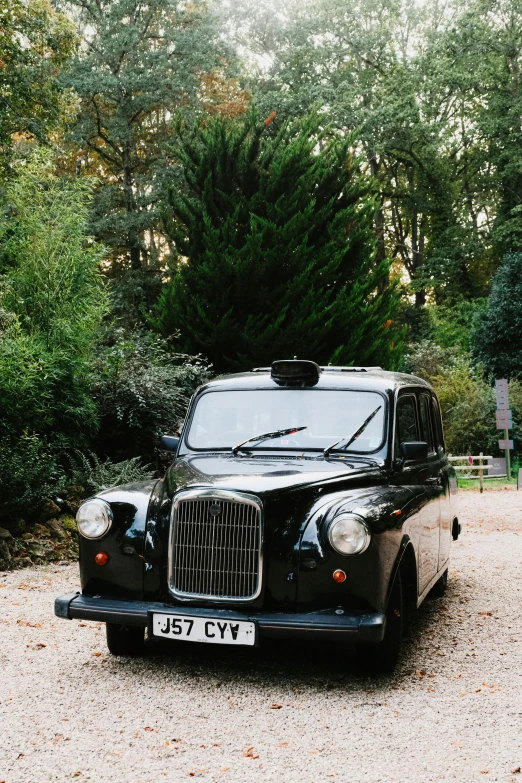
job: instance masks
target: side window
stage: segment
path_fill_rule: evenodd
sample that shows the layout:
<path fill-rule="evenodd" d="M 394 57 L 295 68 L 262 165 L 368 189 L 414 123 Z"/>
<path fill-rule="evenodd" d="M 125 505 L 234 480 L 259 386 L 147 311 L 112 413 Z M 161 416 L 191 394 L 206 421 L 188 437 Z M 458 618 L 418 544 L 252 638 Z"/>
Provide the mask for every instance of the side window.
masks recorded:
<path fill-rule="evenodd" d="M 443 431 L 441 417 L 440 407 L 437 399 L 433 395 L 432 400 L 433 416 L 435 425 L 434 429 L 435 445 L 438 449 L 444 451 L 445 447 L 444 444 Z"/>
<path fill-rule="evenodd" d="M 420 403 L 420 414 L 421 436 L 421 440 L 425 441 L 428 445 L 428 453 L 435 453 L 434 425 L 432 411 L 431 397 L 427 394 L 421 394 L 419 399 Z"/>
<path fill-rule="evenodd" d="M 415 399 L 414 395 L 405 395 L 398 398 L 396 413 L 395 446 L 395 451 L 398 456 L 399 452 L 399 447 L 401 442 L 418 441 L 418 434 L 417 417 Z"/>

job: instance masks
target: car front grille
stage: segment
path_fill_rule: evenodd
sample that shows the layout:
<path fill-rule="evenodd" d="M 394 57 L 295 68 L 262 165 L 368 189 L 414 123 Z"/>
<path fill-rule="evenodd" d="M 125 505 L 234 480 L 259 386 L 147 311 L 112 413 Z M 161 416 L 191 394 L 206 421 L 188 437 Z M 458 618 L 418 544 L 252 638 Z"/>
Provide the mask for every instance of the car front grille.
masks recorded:
<path fill-rule="evenodd" d="M 169 589 L 174 596 L 183 599 L 206 598 L 221 601 L 246 601 L 255 599 L 260 594 L 261 584 L 262 513 L 260 501 L 242 493 L 188 490 L 179 494 L 174 500 L 171 522 L 170 540 Z"/>

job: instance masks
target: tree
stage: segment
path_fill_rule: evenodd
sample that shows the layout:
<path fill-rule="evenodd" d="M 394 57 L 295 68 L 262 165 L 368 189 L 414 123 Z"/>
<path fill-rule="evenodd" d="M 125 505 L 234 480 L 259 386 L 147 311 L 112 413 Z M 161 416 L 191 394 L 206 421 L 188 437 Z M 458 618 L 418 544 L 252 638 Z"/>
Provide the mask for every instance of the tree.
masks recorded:
<path fill-rule="evenodd" d="M 72 168 L 94 174 L 101 180 L 95 199 L 91 224 L 93 234 L 109 248 L 113 261 L 138 271 L 143 266 L 157 264 L 162 252 L 162 237 L 158 233 L 157 197 L 166 163 L 165 140 L 169 137 L 175 115 L 200 110 L 202 101 L 214 101 L 202 79 L 216 68 L 215 79 L 216 83 L 225 68 L 225 49 L 220 40 L 212 18 L 202 2 L 180 3 L 175 0 L 150 0 L 146 4 L 135 0 L 71 0 L 64 4 L 77 19 L 82 36 L 82 47 L 63 80 L 65 86 L 73 88 L 80 99 L 80 111 L 69 135 L 74 159 Z"/>
<path fill-rule="evenodd" d="M 60 126 L 72 108 L 74 102 L 72 96 L 61 89 L 58 80 L 59 72 L 72 54 L 76 44 L 76 35 L 73 26 L 66 17 L 56 12 L 48 0 L 0 0 L 0 167 L 7 165 L 14 137 L 36 139 L 43 143 L 47 142 L 50 134 Z"/>
<path fill-rule="evenodd" d="M 247 0 L 235 6 L 228 26 L 229 36 L 250 53 L 249 68 L 253 96 L 262 111 L 278 110 L 278 117 L 304 115 L 315 102 L 326 108 L 331 123 L 345 134 L 356 130 L 368 170 L 378 183 L 378 197 L 374 219 L 378 258 L 396 258 L 410 279 L 418 311 L 433 295 L 438 302 L 485 296 L 495 263 L 491 256 L 490 212 L 494 183 L 485 145 L 478 132 L 476 117 L 484 98 L 474 89 L 479 62 L 460 49 L 454 27 L 465 13 L 467 5 L 459 0 L 448 3 L 419 4 L 413 0 L 356 0 L 348 4 L 342 0 L 284 0 L 274 15 L 272 2 Z"/>
<path fill-rule="evenodd" d="M 482 363 L 486 371 L 497 377 L 522 378 L 522 351 L 520 337 L 522 329 L 522 253 L 508 254 L 494 277 L 486 308 L 478 317 L 471 335 L 472 352 L 475 360 Z"/>
<path fill-rule="evenodd" d="M 166 335 L 180 335 L 174 343 L 187 353 L 203 353 L 218 371 L 234 371 L 296 355 L 325 363 L 396 365 L 400 352 L 400 337 L 392 323 L 399 299 L 395 285 L 379 286 L 390 270 L 387 260 L 376 260 L 372 223 L 374 202 L 354 160 L 351 140 L 322 127 L 322 117 L 315 113 L 303 120 L 284 125 L 276 134 L 271 129 L 272 115 L 261 124 L 252 114 L 242 124 L 218 117 L 210 123 L 201 122 L 192 130 L 181 130 L 178 155 L 183 163 L 187 194 L 171 189 L 165 214 L 166 229 L 177 254 L 169 259 L 173 277 L 164 289 L 157 308 L 155 324 Z"/>

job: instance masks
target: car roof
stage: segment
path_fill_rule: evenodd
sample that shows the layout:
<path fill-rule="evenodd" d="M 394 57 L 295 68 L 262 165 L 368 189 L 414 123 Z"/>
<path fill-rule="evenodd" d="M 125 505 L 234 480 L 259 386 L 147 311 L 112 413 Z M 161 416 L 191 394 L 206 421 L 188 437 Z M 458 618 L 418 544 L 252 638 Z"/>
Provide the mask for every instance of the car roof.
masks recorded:
<path fill-rule="evenodd" d="M 347 389 L 386 392 L 393 392 L 402 387 L 411 386 L 416 386 L 433 389 L 426 381 L 416 376 L 408 374 L 388 371 L 373 367 L 328 367 L 321 367 L 321 372 L 317 381 L 308 382 L 294 381 L 287 384 L 271 377 L 271 370 L 267 367 L 255 369 L 249 372 L 221 376 L 204 385 L 200 390 L 225 390 L 291 388 Z"/>

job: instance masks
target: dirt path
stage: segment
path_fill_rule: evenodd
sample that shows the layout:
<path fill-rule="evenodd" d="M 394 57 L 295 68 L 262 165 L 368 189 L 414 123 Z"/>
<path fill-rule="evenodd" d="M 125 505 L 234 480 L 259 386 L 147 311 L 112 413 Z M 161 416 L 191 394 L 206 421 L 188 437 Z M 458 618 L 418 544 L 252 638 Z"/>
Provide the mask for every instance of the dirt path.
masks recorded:
<path fill-rule="evenodd" d="M 356 676 L 349 653 L 320 646 L 271 644 L 257 650 L 240 651 L 208 646 L 152 647 L 144 660 L 114 659 L 106 651 L 103 625 L 55 619 L 52 613 L 54 595 L 78 588 L 77 570 L 75 566 L 34 568 L 0 575 L 0 780 L 9 783 L 71 780 L 119 783 L 182 781 L 196 776 L 210 781 L 274 781 L 316 783 L 327 781 L 402 783 L 406 781 L 522 781 L 522 491 L 460 492 L 464 536 L 453 548 L 450 586 L 446 598 L 426 602 L 412 624 L 400 666 L 392 678 L 370 679 Z"/>

